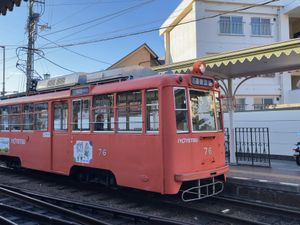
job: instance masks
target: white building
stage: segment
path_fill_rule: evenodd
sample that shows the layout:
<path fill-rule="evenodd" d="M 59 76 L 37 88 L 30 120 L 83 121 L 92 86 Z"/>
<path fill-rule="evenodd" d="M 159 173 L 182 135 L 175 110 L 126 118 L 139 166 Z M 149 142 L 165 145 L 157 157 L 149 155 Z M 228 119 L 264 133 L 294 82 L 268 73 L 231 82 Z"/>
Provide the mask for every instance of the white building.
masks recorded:
<path fill-rule="evenodd" d="M 291 38 L 300 37 L 300 0 L 282 0 L 264 5 L 261 4 L 268 1 L 254 0 L 183 0 L 161 27 L 162 28 L 160 34 L 164 36 L 165 47 L 166 51 L 166 63 L 173 63 L 198 58 L 203 56 L 261 45 L 268 44 L 279 41 L 284 41 Z M 285 103 L 295 103 L 300 102 L 300 71 L 294 71 L 281 74 L 268 74 L 262 75 L 258 78 L 254 78 L 247 81 L 241 85 L 236 94 L 237 104 L 237 111 L 250 110 L 254 109 L 259 110 L 270 104 Z M 235 79 L 234 83 L 236 87 L 242 80 Z"/>

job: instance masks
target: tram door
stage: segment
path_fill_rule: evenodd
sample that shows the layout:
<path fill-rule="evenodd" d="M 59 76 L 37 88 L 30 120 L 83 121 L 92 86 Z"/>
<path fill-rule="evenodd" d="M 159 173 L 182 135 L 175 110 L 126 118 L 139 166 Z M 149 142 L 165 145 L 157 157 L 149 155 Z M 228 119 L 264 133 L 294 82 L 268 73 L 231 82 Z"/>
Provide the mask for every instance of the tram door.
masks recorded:
<path fill-rule="evenodd" d="M 52 124 L 52 170 L 56 172 L 64 173 L 68 172 L 69 167 L 68 166 L 67 159 L 69 159 L 69 154 L 71 154 L 70 143 L 70 136 L 68 132 L 68 123 L 69 119 L 68 110 L 68 100 L 60 100 L 62 101 L 52 102 L 52 119 L 53 117 Z"/>

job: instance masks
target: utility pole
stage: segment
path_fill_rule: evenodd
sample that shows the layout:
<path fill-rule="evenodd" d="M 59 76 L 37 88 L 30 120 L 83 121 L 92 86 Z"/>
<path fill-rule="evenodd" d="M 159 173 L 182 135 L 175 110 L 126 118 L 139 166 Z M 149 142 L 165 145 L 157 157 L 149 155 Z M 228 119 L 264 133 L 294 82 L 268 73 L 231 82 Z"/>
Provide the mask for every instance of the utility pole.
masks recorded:
<path fill-rule="evenodd" d="M 3 97 L 5 94 L 5 46 L 0 46 L 2 49 L 3 47 L 3 89 L 1 94 L 2 94 Z"/>
<path fill-rule="evenodd" d="M 33 76 L 34 70 L 34 58 L 35 46 L 35 42 L 37 34 L 37 24 L 39 20 L 40 15 L 39 13 L 35 13 L 33 9 L 35 1 L 36 0 L 29 0 L 29 15 L 27 24 L 28 40 L 28 44 L 26 70 L 26 75 L 27 79 L 26 86 L 26 92 L 28 93 L 30 90 L 30 88 Z"/>

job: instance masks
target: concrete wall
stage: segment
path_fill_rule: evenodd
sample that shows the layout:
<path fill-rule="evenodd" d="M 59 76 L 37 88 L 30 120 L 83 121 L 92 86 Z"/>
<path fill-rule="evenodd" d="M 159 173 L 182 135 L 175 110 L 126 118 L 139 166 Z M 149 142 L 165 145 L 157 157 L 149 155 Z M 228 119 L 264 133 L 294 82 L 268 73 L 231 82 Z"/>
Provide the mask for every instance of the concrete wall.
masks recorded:
<path fill-rule="evenodd" d="M 271 110 L 267 111 L 247 112 L 236 112 L 234 115 L 234 121 L 235 127 L 268 127 L 270 134 L 270 148 L 271 154 L 278 155 L 293 155 L 292 149 L 296 143 L 300 141 L 300 109 L 293 110 Z M 225 113 L 224 116 L 225 127 L 229 127 L 228 117 L 228 113 Z"/>
<path fill-rule="evenodd" d="M 196 44 L 196 27 L 194 21 L 193 23 L 189 23 L 177 26 L 172 29 L 170 33 L 170 46 L 171 58 L 171 62 L 178 62 L 183 61 L 188 59 L 192 59 L 196 58 L 196 52 L 197 54 L 195 42 Z M 193 9 L 178 23 L 182 23 L 195 20 L 195 7 L 191 8 Z"/>
<path fill-rule="evenodd" d="M 219 16 L 201 21 L 197 23 L 197 58 L 211 53 L 218 53 L 240 49 L 272 43 L 278 41 L 278 34 L 277 23 L 278 19 L 277 12 L 277 7 L 256 7 L 254 8 L 243 12 L 226 14 L 226 16 L 242 16 L 244 24 L 244 34 L 238 35 L 220 34 L 219 23 Z M 205 2 L 201 1 L 196 2 L 197 19 L 210 16 L 217 15 L 225 11 L 231 11 L 234 9 L 245 7 L 245 4 L 231 4 L 224 0 L 223 3 L 217 3 L 209 1 Z M 271 20 L 272 36 L 255 36 L 251 35 L 251 17 L 257 17 L 268 18 Z M 287 22 L 286 27 L 290 26 Z"/>
<path fill-rule="evenodd" d="M 292 90 L 287 92 L 286 94 L 287 98 L 287 103 L 299 103 L 300 101 L 300 89 L 295 89 L 297 90 Z"/>

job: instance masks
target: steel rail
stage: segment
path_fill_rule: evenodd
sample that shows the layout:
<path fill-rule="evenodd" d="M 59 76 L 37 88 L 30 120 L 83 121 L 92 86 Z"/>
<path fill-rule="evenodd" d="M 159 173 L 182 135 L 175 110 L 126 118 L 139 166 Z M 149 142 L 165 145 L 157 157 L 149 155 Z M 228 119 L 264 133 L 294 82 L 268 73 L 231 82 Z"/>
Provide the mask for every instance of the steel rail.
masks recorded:
<path fill-rule="evenodd" d="M 21 190 L 21 189 L 4 185 L 0 185 L 0 191 L 3 189 L 10 193 L 14 193 L 19 192 L 18 195 L 22 196 L 21 198 L 29 199 L 31 201 L 37 201 L 39 205 L 41 201 L 43 206 L 44 202 L 47 205 L 54 206 L 69 211 L 69 210 L 63 207 L 54 205 L 48 202 L 55 202 L 55 204 L 66 204 L 82 208 L 87 208 L 94 211 L 99 211 L 109 213 L 115 216 L 126 217 L 135 221 L 145 221 L 151 224 L 164 225 L 180 225 L 184 224 L 180 221 L 173 220 L 155 216 L 150 216 L 146 214 L 131 212 L 125 211 L 127 210 L 117 209 L 101 205 L 96 205 L 77 202 L 60 198 L 48 196 L 48 195 L 37 194 L 30 191 Z M 186 223 L 185 221 L 184 225 L 193 225 L 190 223 Z M 73 214 L 77 212 L 72 211 Z M 93 224 L 92 222 L 88 224 Z"/>
<path fill-rule="evenodd" d="M 235 204 L 238 204 L 242 206 L 246 206 L 245 205 L 252 208 L 256 210 L 259 208 L 265 210 L 267 210 L 273 214 L 277 214 L 278 215 L 277 213 L 284 214 L 285 216 L 288 214 L 293 218 L 297 217 L 300 218 L 300 214 L 299 210 L 294 209 L 280 206 L 271 205 L 264 203 L 260 203 L 249 200 L 235 198 L 223 196 L 215 196 L 214 199 L 217 199 L 223 201 L 231 202 Z"/>
<path fill-rule="evenodd" d="M 229 215 L 217 212 L 208 211 L 204 209 L 195 208 L 195 207 L 188 205 L 184 205 L 176 203 L 164 202 L 162 203 L 167 204 L 183 208 L 192 212 L 200 214 L 205 215 L 213 220 L 217 221 L 218 222 L 234 224 L 253 225 L 270 225 L 267 223 L 255 221 L 249 219 L 241 218 L 234 216 Z"/>
<path fill-rule="evenodd" d="M 20 215 L 20 216 L 33 219 L 39 222 L 46 223 L 44 224 L 63 225 L 80 225 L 80 224 L 61 219 L 48 216 L 38 213 L 22 209 L 16 207 L 3 204 L 0 204 L 0 209 L 11 213 L 14 215 Z M 3 224 L 1 220 L 0 221 L 1 222 L 0 224 L 14 225 L 19 225 L 11 221 L 6 218 L 2 217 L 4 222 Z"/>
<path fill-rule="evenodd" d="M 8 219 L 1 216 L 0 217 L 0 224 L 5 225 L 19 225 L 15 223 L 13 221 L 9 220 Z"/>
<path fill-rule="evenodd" d="M 28 202 L 37 206 L 45 208 L 53 212 L 57 213 L 62 214 L 66 217 L 70 218 L 73 221 L 75 221 L 81 224 L 88 225 L 112 225 L 111 223 L 107 223 L 103 221 L 98 220 L 70 210 L 49 203 L 23 194 L 18 193 L 15 191 L 10 190 L 6 188 L 0 187 L 0 192 L 3 194 L 7 195 L 16 199 L 22 200 Z"/>

